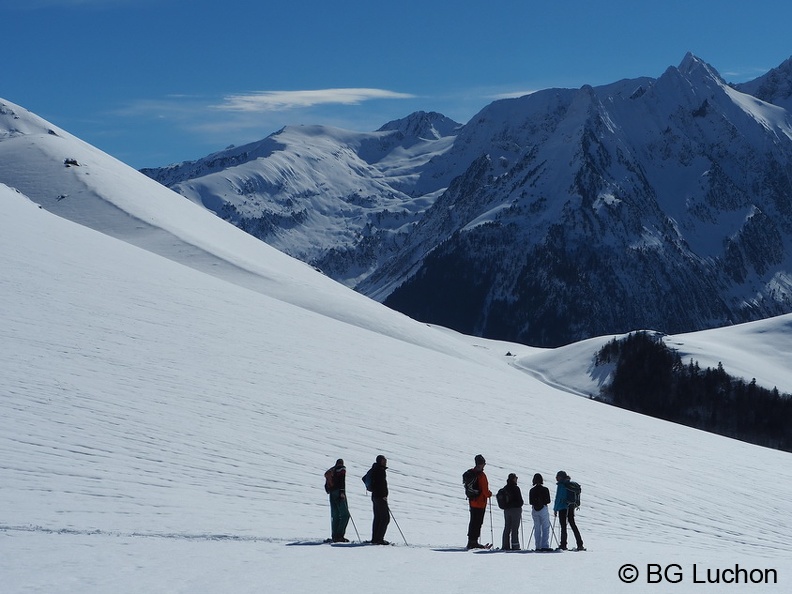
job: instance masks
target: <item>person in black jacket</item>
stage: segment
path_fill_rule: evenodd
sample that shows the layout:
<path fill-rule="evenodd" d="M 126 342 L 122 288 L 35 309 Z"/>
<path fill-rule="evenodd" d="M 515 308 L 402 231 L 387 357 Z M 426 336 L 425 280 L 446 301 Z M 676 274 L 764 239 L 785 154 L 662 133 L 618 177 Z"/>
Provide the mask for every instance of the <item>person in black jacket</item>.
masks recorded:
<path fill-rule="evenodd" d="M 503 507 L 505 524 L 502 536 L 502 550 L 520 550 L 519 533 L 519 529 L 521 524 L 522 510 L 524 503 L 519 486 L 517 484 L 518 478 L 516 474 L 512 473 L 508 475 L 507 483 L 503 490 L 507 496 L 507 500 Z"/>
<path fill-rule="evenodd" d="M 387 500 L 388 494 L 388 487 L 386 474 L 387 466 L 387 460 L 384 455 L 377 455 L 376 462 L 372 465 L 371 474 L 371 497 L 373 505 L 372 544 L 385 545 L 390 544 L 384 538 L 390 519 L 390 513 Z"/>
<path fill-rule="evenodd" d="M 532 508 L 532 516 L 534 527 L 534 532 L 537 552 L 548 552 L 552 550 L 550 547 L 550 533 L 551 529 L 548 505 L 551 501 L 549 489 L 543 485 L 543 478 L 541 474 L 536 473 L 533 478 L 533 483 L 534 487 L 529 491 L 529 503 Z"/>

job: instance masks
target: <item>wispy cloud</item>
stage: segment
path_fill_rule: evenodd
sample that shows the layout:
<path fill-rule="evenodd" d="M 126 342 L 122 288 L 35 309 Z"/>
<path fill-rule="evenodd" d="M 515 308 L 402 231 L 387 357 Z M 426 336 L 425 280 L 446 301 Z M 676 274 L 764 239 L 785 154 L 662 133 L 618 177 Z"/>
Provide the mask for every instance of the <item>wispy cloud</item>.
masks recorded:
<path fill-rule="evenodd" d="M 496 100 L 505 99 L 517 98 L 535 93 L 537 90 L 524 90 L 520 91 L 516 91 L 500 93 L 485 96 L 486 99 Z"/>
<path fill-rule="evenodd" d="M 159 130 L 170 129 L 179 134 L 188 134 L 196 143 L 217 145 L 240 144 L 257 140 L 286 125 L 307 124 L 318 124 L 357 130 L 373 130 L 394 117 L 394 107 L 387 100 L 405 101 L 418 98 L 410 94 L 378 89 L 356 88 L 298 91 L 270 91 L 213 97 L 204 95 L 169 95 L 154 99 L 134 99 L 111 112 L 127 122 L 134 122 L 139 130 L 151 126 Z"/>
<path fill-rule="evenodd" d="M 349 105 L 356 105 L 365 101 L 381 99 L 413 99 L 414 95 L 381 89 L 359 88 L 337 88 L 333 89 L 291 91 L 262 91 L 245 94 L 238 94 L 226 96 L 222 103 L 213 107 L 222 111 L 245 112 L 256 112 L 281 111 L 332 104 Z"/>

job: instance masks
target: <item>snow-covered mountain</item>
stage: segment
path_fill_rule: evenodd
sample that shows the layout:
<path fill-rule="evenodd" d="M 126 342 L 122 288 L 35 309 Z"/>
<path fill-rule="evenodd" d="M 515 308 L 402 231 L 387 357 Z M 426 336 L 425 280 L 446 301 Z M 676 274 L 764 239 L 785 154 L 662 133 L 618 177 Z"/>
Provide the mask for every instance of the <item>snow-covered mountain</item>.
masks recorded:
<path fill-rule="evenodd" d="M 457 136 L 457 143 L 485 128 L 492 138 L 510 138 L 511 148 L 485 154 L 434 203 L 408 238 L 400 254 L 367 278 L 359 289 L 416 318 L 454 327 L 464 332 L 554 346 L 591 336 L 644 327 L 679 333 L 765 317 L 792 310 L 792 116 L 788 111 L 735 91 L 708 65 L 689 54 L 678 68 L 670 68 L 656 81 L 625 81 L 606 87 L 542 93 L 489 105 Z M 462 293 L 468 298 L 449 307 L 449 295 Z M 478 146 L 495 146 L 495 142 L 476 139 Z"/>
<path fill-rule="evenodd" d="M 731 88 L 710 65 L 690 54 L 658 78 L 627 80 L 596 88 L 552 89 L 490 104 L 459 130 L 449 126 L 437 134 L 414 133 L 404 138 L 420 137 L 420 158 L 391 143 L 372 158 L 358 148 L 383 134 L 361 135 L 323 128 L 287 129 L 264 142 L 276 142 L 282 135 L 281 149 L 264 158 L 203 176 L 169 177 L 169 169 L 155 173 L 173 188 L 277 247 L 322 269 L 326 274 L 417 319 L 453 327 L 465 333 L 542 345 L 557 345 L 593 336 L 647 327 L 675 333 L 753 320 L 792 311 L 792 116 L 787 108 L 792 79 L 788 62 L 754 82 Z M 400 173 L 401 186 L 380 165 L 384 163 Z M 200 161 L 186 168 L 208 166 Z"/>
<path fill-rule="evenodd" d="M 448 181 L 434 177 L 431 160 L 449 148 L 460 125 L 439 114 L 419 112 L 404 119 L 390 122 L 376 132 L 364 134 L 321 126 L 287 127 L 260 142 L 228 149 L 200 160 L 143 172 L 282 251 L 320 268 L 333 278 L 351 286 L 380 266 L 399 247 L 399 239 L 419 218 Z"/>
<path fill-rule="evenodd" d="M 590 371 L 594 348 L 583 343 L 554 351 L 483 340 L 418 323 L 350 290 L 246 234 L 112 158 L 15 105 L 0 101 L 0 251 L 2 255 L 0 349 L 0 572 L 4 593 L 279 592 L 375 590 L 387 593 L 464 590 L 474 582 L 495 590 L 535 589 L 557 591 L 560 575 L 566 588 L 599 594 L 658 591 L 647 572 L 655 564 L 668 565 L 674 592 L 699 593 L 702 579 L 728 578 L 737 566 L 769 585 L 750 584 L 751 591 L 778 591 L 792 573 L 792 546 L 786 528 L 792 521 L 792 506 L 782 494 L 792 489 L 789 455 L 633 414 L 570 393 L 598 380 Z M 578 554 L 480 554 L 461 551 L 468 520 L 460 476 L 480 451 L 487 457 L 491 485 L 500 487 L 509 472 L 518 472 L 524 494 L 535 471 L 550 479 L 562 467 L 585 486 L 578 520 L 589 552 Z M 339 456 L 348 464 L 351 539 L 368 538 L 372 509 L 359 479 L 379 452 L 389 457 L 390 504 L 395 518 L 386 535 L 401 547 L 291 546 L 297 541 L 317 542 L 329 533 L 329 515 L 322 474 Z M 750 373 L 789 392 L 792 373 L 782 354 L 792 351 L 789 315 L 772 320 L 673 339 L 686 354 L 701 349 L 728 369 L 747 364 L 759 344 L 769 352 Z M 484 526 L 485 539 L 498 541 L 503 519 L 496 508 Z M 639 581 L 623 587 L 619 576 L 629 577 L 633 563 Z M 523 545 L 531 538 L 530 522 L 524 527 Z"/>

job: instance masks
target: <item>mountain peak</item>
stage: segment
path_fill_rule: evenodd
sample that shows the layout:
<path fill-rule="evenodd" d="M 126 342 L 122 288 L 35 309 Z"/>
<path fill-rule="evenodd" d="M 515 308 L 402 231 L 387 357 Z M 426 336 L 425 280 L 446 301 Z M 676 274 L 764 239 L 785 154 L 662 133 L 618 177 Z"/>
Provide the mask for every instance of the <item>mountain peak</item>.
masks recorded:
<path fill-rule="evenodd" d="M 692 53 L 693 52 L 688 52 L 683 59 L 678 68 L 678 71 L 683 75 L 688 77 L 697 73 L 702 73 L 706 76 L 720 82 L 724 82 L 716 69 L 706 62 Z"/>
<path fill-rule="evenodd" d="M 402 133 L 407 137 L 411 137 L 431 140 L 455 135 L 462 125 L 437 112 L 433 112 L 417 111 L 404 118 L 391 121 L 382 126 L 378 131 L 398 131 Z"/>
<path fill-rule="evenodd" d="M 704 64 L 704 61 L 699 58 L 693 53 L 688 51 L 685 55 L 682 61 L 678 67 L 679 70 L 683 72 L 688 72 L 699 65 Z"/>

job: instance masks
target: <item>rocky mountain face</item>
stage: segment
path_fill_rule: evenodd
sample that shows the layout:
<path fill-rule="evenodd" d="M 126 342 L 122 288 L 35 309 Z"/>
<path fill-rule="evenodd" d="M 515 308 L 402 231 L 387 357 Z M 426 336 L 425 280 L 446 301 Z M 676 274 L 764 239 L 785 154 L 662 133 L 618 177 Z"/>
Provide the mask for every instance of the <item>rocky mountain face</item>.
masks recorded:
<path fill-rule="evenodd" d="M 628 80 L 597 88 L 553 89 L 490 104 L 462 127 L 437 114 L 418 113 L 366 135 L 325 128 L 287 128 L 260 143 L 148 174 L 284 251 L 322 268 L 327 274 L 415 318 L 483 336 L 549 347 L 593 336 L 647 328 L 674 334 L 792 312 L 792 116 L 788 110 L 792 80 L 790 61 L 753 82 L 729 87 L 711 66 L 689 54 L 659 77 Z"/>

